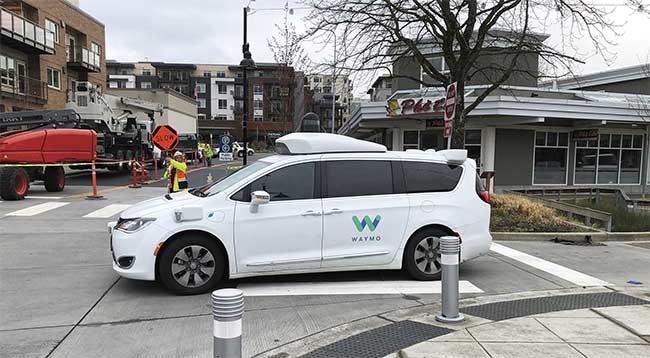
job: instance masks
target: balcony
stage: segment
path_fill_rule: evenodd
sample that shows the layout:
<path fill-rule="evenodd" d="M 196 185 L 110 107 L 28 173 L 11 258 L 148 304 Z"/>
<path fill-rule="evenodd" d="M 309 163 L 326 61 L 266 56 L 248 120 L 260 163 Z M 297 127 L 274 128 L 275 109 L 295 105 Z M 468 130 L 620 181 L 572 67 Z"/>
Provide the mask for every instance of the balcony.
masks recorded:
<path fill-rule="evenodd" d="M 68 67 L 79 71 L 92 72 L 101 72 L 101 56 L 98 54 L 93 52 L 86 48 L 79 46 L 71 46 L 66 46 L 67 61 Z"/>
<path fill-rule="evenodd" d="M 23 76 L 11 76 L 10 74 L 6 76 L 3 75 L 0 86 L 0 90 L 3 97 L 7 97 L 16 98 L 39 104 L 45 104 L 47 101 L 47 83 L 43 81 Z"/>
<path fill-rule="evenodd" d="M 0 30 L 2 37 L 3 46 L 9 46 L 26 52 L 46 55 L 50 55 L 55 53 L 54 33 L 41 27 L 30 21 L 3 8 L 0 8 Z"/>

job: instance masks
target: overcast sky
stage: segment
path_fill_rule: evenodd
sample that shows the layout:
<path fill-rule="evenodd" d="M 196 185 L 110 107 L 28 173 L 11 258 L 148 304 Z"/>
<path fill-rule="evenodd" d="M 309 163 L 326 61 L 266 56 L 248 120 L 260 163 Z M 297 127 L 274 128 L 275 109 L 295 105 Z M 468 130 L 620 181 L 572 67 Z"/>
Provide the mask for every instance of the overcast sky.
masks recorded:
<path fill-rule="evenodd" d="M 242 9 L 249 0 L 81 0 L 81 7 L 106 25 L 106 58 L 121 61 L 155 61 L 197 63 L 216 63 L 235 64 L 241 60 L 242 26 Z M 626 8 L 616 8 L 613 19 L 623 26 L 618 31 L 623 35 L 615 39 L 617 45 L 610 48 L 611 55 L 606 60 L 594 53 L 587 39 L 579 43 L 580 55 L 587 63 L 577 67 L 577 73 L 587 73 L 650 62 L 650 16 L 637 14 Z M 249 40 L 254 60 L 261 62 L 273 62 L 273 57 L 266 43 L 275 31 L 274 24 L 283 22 L 284 11 L 257 11 L 249 17 Z M 306 45 L 312 60 L 317 61 L 331 58 L 332 49 Z M 258 9 L 283 7 L 286 0 L 257 0 L 250 6 Z M 303 27 L 301 18 L 307 14 L 306 10 L 296 9 L 290 19 L 299 29 Z M 551 29 L 549 43 L 561 45 L 563 38 L 562 34 Z M 364 94 L 367 84 L 355 84 L 355 94 Z M 594 3 L 604 3 L 609 4 L 622 3 L 626 0 L 594 0 Z M 290 6 L 299 7 L 298 1 L 290 1 Z"/>

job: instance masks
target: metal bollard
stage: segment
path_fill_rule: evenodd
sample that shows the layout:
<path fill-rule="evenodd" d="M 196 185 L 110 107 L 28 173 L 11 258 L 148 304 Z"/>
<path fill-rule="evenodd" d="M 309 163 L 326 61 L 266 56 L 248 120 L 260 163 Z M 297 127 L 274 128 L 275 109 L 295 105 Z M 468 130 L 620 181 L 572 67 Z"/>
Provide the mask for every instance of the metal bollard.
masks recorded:
<path fill-rule="evenodd" d="M 464 317 L 459 311 L 459 263 L 460 239 L 455 236 L 446 236 L 440 238 L 440 244 L 442 271 L 442 288 L 441 292 L 442 300 L 442 313 L 436 316 L 436 320 L 445 323 L 454 323 L 463 321 Z"/>
<path fill-rule="evenodd" d="M 214 358 L 241 358 L 242 348 L 241 342 L 242 328 L 242 318 L 244 310 L 244 299 L 243 292 L 238 289 L 221 289 L 212 292 L 212 302 L 214 322 L 213 337 L 214 335 Z"/>

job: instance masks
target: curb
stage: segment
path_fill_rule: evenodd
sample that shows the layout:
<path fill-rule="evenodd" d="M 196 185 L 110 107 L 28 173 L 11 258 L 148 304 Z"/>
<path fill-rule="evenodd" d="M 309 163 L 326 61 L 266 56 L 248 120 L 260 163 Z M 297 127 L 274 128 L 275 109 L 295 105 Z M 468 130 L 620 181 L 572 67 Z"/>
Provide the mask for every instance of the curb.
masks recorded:
<path fill-rule="evenodd" d="M 538 233 L 522 232 L 491 232 L 492 238 L 496 241 L 549 241 L 556 238 L 562 240 L 578 242 L 584 242 L 590 240 L 593 242 L 620 241 L 641 241 L 650 240 L 650 232 L 572 232 L 568 233 L 564 232 L 559 232 L 555 233 L 551 232 Z"/>

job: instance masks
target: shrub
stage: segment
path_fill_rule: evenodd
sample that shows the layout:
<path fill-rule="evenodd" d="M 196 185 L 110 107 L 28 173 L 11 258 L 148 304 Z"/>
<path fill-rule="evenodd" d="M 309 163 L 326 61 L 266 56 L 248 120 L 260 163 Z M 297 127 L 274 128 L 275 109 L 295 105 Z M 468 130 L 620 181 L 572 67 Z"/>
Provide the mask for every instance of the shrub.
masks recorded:
<path fill-rule="evenodd" d="M 491 218 L 491 231 L 500 232 L 561 232 L 584 231 L 564 221 L 561 216 L 552 209 L 547 207 L 540 203 L 532 201 L 523 196 L 511 194 L 491 194 L 492 207 Z"/>
<path fill-rule="evenodd" d="M 612 231 L 617 232 L 645 232 L 650 231 L 650 211 L 642 209 L 634 210 L 621 205 L 617 205 L 616 201 L 613 197 L 602 195 L 598 206 L 591 199 L 579 199 L 575 204 L 611 213 L 612 217 Z"/>

